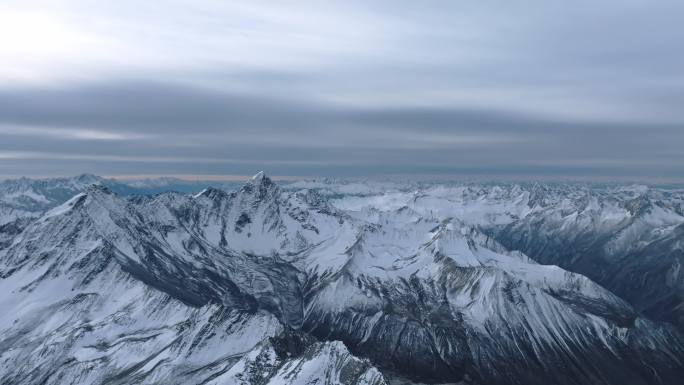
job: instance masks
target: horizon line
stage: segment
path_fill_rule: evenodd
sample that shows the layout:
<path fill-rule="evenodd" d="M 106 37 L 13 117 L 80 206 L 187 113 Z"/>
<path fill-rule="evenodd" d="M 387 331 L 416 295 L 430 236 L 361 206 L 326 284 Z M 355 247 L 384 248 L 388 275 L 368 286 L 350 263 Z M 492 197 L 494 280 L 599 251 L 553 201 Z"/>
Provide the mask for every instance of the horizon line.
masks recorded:
<path fill-rule="evenodd" d="M 657 186 L 662 185 L 684 185 L 684 179 L 664 178 L 657 178 L 643 179 L 624 177 L 578 176 L 553 177 L 537 176 L 495 176 L 489 175 L 481 177 L 437 174 L 403 175 L 336 176 L 276 175 L 265 173 L 270 179 L 278 181 L 314 181 L 328 178 L 343 181 L 389 181 L 396 182 L 400 179 L 416 182 L 452 182 L 475 183 L 532 183 L 536 182 L 549 183 L 578 183 L 601 184 L 640 184 Z M 77 177 L 83 175 L 92 175 L 107 179 L 119 181 L 137 181 L 169 178 L 187 182 L 240 182 L 249 180 L 254 174 L 247 175 L 229 174 L 117 174 L 75 173 L 77 174 L 53 175 L 0 175 L 0 181 L 14 180 L 23 178 L 36 180 Z"/>

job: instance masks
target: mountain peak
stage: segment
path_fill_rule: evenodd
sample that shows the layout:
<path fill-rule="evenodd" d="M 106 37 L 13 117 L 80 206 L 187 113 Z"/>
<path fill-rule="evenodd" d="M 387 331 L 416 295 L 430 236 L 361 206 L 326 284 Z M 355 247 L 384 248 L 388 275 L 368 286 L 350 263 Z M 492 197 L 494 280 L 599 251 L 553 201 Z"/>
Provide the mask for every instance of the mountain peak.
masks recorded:
<path fill-rule="evenodd" d="M 201 197 L 203 196 L 211 199 L 224 198 L 228 196 L 228 193 L 220 189 L 210 186 L 200 192 L 194 195 L 195 198 Z"/>
<path fill-rule="evenodd" d="M 272 187 L 270 186 L 275 186 L 275 183 L 263 172 L 265 171 L 260 171 L 250 178 L 247 184 L 250 185 L 255 186 L 258 190 L 261 186 Z"/>
<path fill-rule="evenodd" d="M 100 184 L 92 183 L 94 184 L 90 184 L 85 188 L 85 192 L 89 194 L 89 195 L 103 193 L 108 195 L 112 195 L 114 194 L 111 189 L 104 185 Z"/>
<path fill-rule="evenodd" d="M 260 181 L 266 178 L 264 171 L 259 171 L 253 176 L 252 176 L 251 180 L 257 182 L 255 181 Z"/>
<path fill-rule="evenodd" d="M 102 182 L 103 178 L 100 177 L 96 175 L 88 173 L 84 173 L 74 177 L 73 179 L 81 183 L 93 184 Z"/>
<path fill-rule="evenodd" d="M 269 178 L 265 174 L 263 171 L 260 171 L 256 174 L 243 186 L 242 191 L 247 193 L 254 194 L 258 199 L 262 199 L 268 196 L 275 195 L 275 192 L 278 188 L 276 184 Z"/>

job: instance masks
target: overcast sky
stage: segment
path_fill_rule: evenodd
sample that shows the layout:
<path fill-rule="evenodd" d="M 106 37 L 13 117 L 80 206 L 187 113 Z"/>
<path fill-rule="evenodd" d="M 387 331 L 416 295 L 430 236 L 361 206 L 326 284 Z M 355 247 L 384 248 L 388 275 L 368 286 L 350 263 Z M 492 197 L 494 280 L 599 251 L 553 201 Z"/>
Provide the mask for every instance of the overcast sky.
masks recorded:
<path fill-rule="evenodd" d="M 105 175 L 245 175 L 264 169 L 271 175 L 539 179 L 684 181 L 684 2 L 680 0 L 398 1 L 313 1 L 309 2 L 196 0 L 180 1 L 64 1 L 1 0 L 0 5 L 0 176 L 66 175 L 89 172 Z"/>

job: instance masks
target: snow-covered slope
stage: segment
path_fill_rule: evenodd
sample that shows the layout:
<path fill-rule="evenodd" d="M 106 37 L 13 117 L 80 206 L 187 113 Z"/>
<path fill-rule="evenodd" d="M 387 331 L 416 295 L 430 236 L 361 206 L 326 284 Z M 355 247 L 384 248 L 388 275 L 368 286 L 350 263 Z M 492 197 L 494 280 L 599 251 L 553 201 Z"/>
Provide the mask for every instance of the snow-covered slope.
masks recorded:
<path fill-rule="evenodd" d="M 572 195 L 565 191 L 556 196 L 564 198 L 560 203 L 537 206 L 533 212 L 506 225 L 489 227 L 488 232 L 509 248 L 521 250 L 542 263 L 554 264 L 586 275 L 630 302 L 640 311 L 653 318 L 673 322 L 684 331 L 684 275 L 680 273 L 680 267 L 684 261 L 684 248 L 682 243 L 684 231 L 684 192 L 648 189 L 642 188 L 584 190 Z"/>
<path fill-rule="evenodd" d="M 525 383 L 652 383 L 649 366 L 664 366 L 662 375 L 672 378 L 681 373 L 682 337 L 671 327 L 659 325 L 642 318 L 626 303 L 586 278 L 555 267 L 538 265 L 519 253 L 510 253 L 476 230 L 455 220 L 433 223 L 423 220 L 401 224 L 381 218 L 378 224 L 363 231 L 355 244 L 346 250 L 347 262 L 339 270 L 325 272 L 310 289 L 305 325 L 306 330 L 321 338 L 343 339 L 355 352 L 370 357 L 384 368 L 411 372 L 419 378 L 445 382 L 464 375 L 483 383 L 504 383 L 512 378 Z"/>
<path fill-rule="evenodd" d="M 539 265 L 522 253 L 508 249 L 481 230 L 510 225 L 540 211 L 524 188 L 422 187 L 416 192 L 397 188 L 389 194 L 355 188 L 353 195 L 334 193 L 309 185 L 282 189 L 261 173 L 232 193 L 210 187 L 194 195 L 174 193 L 124 198 L 102 185 L 94 185 L 41 215 L 0 248 L 0 378 L 12 384 L 313 384 L 384 384 L 396 376 L 426 383 L 463 381 L 481 384 L 670 384 L 684 375 L 684 338 L 674 326 L 648 320 L 626 302 L 585 277 L 554 266 Z"/>
<path fill-rule="evenodd" d="M 649 317 L 674 323 L 684 330 L 684 277 L 681 267 L 684 262 L 684 248 L 682 244 L 684 225 L 684 191 L 643 186 L 589 186 L 569 184 L 493 185 L 443 185 L 439 184 L 411 185 L 399 190 L 394 184 L 385 190 L 373 186 L 363 190 L 356 184 L 357 195 L 340 194 L 346 184 L 317 184 L 318 191 L 334 198 L 335 205 L 356 216 L 361 217 L 406 206 L 422 217 L 440 220 L 453 217 L 479 228 L 511 250 L 520 250 L 540 263 L 556 265 L 587 276 L 620 296 Z"/>
<path fill-rule="evenodd" d="M 61 204 L 83 190 L 90 185 L 103 183 L 104 179 L 93 175 L 84 174 L 71 178 L 37 179 L 22 178 L 13 180 L 5 180 L 0 182 L 0 249 L 6 244 L 33 220 L 41 216 L 44 212 Z"/>
<path fill-rule="evenodd" d="M 23 178 L 0 181 L 0 247 L 10 242 L 12 238 L 32 221 L 51 209 L 60 205 L 93 184 L 105 186 L 122 196 L 156 194 L 161 192 L 174 191 L 197 192 L 204 187 L 203 182 L 195 181 L 186 181 L 170 178 L 160 178 L 147 180 L 125 181 L 104 178 L 89 174 L 84 174 L 73 177 L 65 178 L 32 179 Z M 224 183 L 225 187 L 231 184 Z"/>
<path fill-rule="evenodd" d="M 38 212 L 55 206 L 60 204 L 82 190 L 86 187 L 93 184 L 102 184 L 105 180 L 97 176 L 89 174 L 84 174 L 70 178 L 36 179 L 23 178 L 12 180 L 7 180 L 0 182 L 0 201 L 9 206 L 31 212 Z"/>
<path fill-rule="evenodd" d="M 332 384 L 385 384 L 382 376 L 367 362 L 351 356 L 342 344 L 309 341 L 295 350 L 286 343 L 276 349 L 272 345 L 281 339 L 285 329 L 301 323 L 301 298 L 298 294 L 298 272 L 273 256 L 255 257 L 220 249 L 188 229 L 181 235 L 185 217 L 168 218 L 174 208 L 201 205 L 193 198 L 173 194 L 158 198 L 154 205 L 130 203 L 103 187 L 94 186 L 43 215 L 0 252 L 0 305 L 4 311 L 0 318 L 0 378 L 11 384 L 113 384 L 120 383 L 175 384 L 204 383 L 227 384 L 304 384 L 313 376 Z M 167 211 L 148 217 L 142 216 L 143 208 L 167 207 Z"/>

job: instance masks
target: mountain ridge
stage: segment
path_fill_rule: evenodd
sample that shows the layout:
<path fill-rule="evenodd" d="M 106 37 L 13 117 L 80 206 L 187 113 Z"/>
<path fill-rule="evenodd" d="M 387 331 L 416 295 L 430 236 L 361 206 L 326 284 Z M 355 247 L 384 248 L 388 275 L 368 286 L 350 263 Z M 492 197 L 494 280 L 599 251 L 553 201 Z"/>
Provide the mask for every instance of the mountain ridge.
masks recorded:
<path fill-rule="evenodd" d="M 30 370 L 48 383 L 101 383 L 107 381 L 154 383 L 173 379 L 179 366 L 199 365 L 182 377 L 186 384 L 205 381 L 276 381 L 282 368 L 310 367 L 310 373 L 337 373 L 333 383 L 351 383 L 332 369 L 353 365 L 353 382 L 379 385 L 395 374 L 425 382 L 469 381 L 474 383 L 643 384 L 675 380 L 682 372 L 684 339 L 674 327 L 644 319 L 631 305 L 585 277 L 554 266 L 539 265 L 523 253 L 507 249 L 495 237 L 480 230 L 483 224 L 466 222 L 471 214 L 430 210 L 442 194 L 410 194 L 407 204 L 373 211 L 343 210 L 318 190 L 282 189 L 262 174 L 232 193 L 210 188 L 196 195 L 171 193 L 125 200 L 106 186 L 91 186 L 32 222 L 0 252 L 0 284 L 7 295 L 2 306 L 26 317 L 1 319 L 0 362 L 7 368 L 22 362 L 15 370 L 3 374 L 19 383 L 31 383 L 39 377 L 25 377 Z M 324 358 L 315 361 L 277 358 L 268 340 L 290 328 L 314 337 L 310 353 Z M 251 329 L 244 321 L 271 324 L 248 343 L 235 336 Z M 204 353 L 187 351 L 202 330 L 211 330 Z M 121 357 L 140 349 L 135 340 L 147 340 L 154 349 L 129 362 Z M 59 356 L 73 357 L 58 370 L 53 340 L 67 337 Z M 132 325 L 145 321 L 156 325 L 152 334 Z M 201 313 L 214 320 L 209 324 L 192 320 Z M 223 349 L 211 341 L 216 338 L 232 342 Z M 29 357 L 38 348 L 47 362 Z M 172 325 L 163 322 L 163 314 L 179 321 Z M 260 375 L 250 378 L 244 370 L 254 370 Z M 209 364 L 218 357 L 226 357 L 221 364 Z M 228 354 L 229 347 L 245 349 Z"/>

